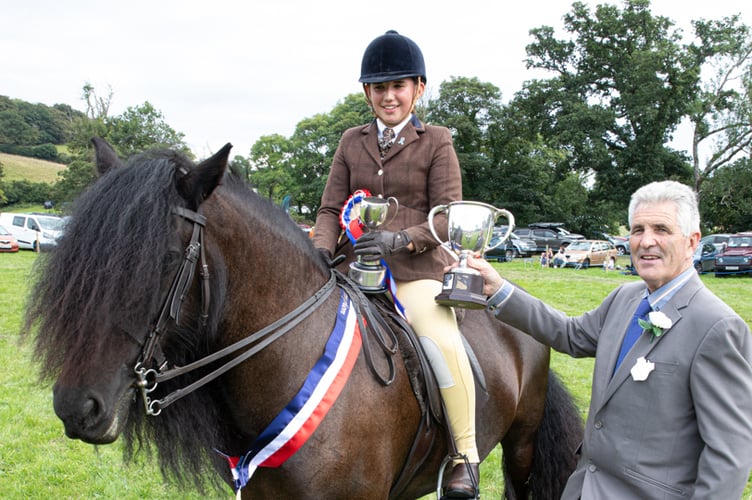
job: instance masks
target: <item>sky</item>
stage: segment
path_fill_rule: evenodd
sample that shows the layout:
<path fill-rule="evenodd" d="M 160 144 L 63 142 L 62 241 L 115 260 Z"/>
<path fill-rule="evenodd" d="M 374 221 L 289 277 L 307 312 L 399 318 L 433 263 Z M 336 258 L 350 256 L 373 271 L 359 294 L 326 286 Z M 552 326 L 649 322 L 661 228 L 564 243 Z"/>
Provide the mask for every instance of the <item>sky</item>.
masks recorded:
<path fill-rule="evenodd" d="M 427 69 L 428 95 L 438 95 L 439 84 L 453 76 L 473 78 L 498 86 L 506 103 L 526 80 L 546 76 L 525 68 L 525 46 L 532 42 L 529 30 L 545 25 L 554 27 L 562 38 L 562 17 L 571 10 L 572 1 L 556 0 L 503 1 L 495 0 L 358 2 L 354 0 L 211 0 L 131 0 L 125 3 L 94 0 L 0 0 L 0 95 L 46 105 L 63 103 L 85 112 L 82 89 L 88 82 L 101 97 L 112 91 L 110 116 L 148 101 L 163 114 L 166 123 L 185 136 L 186 143 L 200 159 L 208 156 L 230 141 L 234 147 L 231 155 L 248 156 L 251 146 L 263 135 L 279 134 L 289 138 L 300 120 L 331 111 L 345 96 L 362 90 L 358 82 L 362 53 L 371 40 L 392 28 L 415 41 L 423 52 Z M 752 26 L 752 3 L 741 0 L 715 0 L 708 2 L 677 0 L 652 0 L 651 12 L 670 18 L 689 36 L 691 19 L 717 19 L 739 13 L 743 22 Z M 615 0 L 584 1 L 592 8 L 601 3 L 623 4 Z M 689 149 L 690 144 L 678 145 L 680 149 Z"/>

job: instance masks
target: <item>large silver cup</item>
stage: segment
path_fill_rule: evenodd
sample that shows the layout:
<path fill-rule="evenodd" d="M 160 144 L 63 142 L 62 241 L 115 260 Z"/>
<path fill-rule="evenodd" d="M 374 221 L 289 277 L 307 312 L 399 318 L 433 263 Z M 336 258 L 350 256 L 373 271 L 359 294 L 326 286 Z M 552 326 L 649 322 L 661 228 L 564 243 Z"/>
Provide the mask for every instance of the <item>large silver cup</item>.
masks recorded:
<path fill-rule="evenodd" d="M 480 254 L 499 246 L 509 238 L 514 228 L 514 216 L 506 209 L 499 209 L 485 203 L 470 201 L 459 201 L 444 205 L 438 205 L 429 212 L 428 219 L 430 229 L 434 237 L 459 260 L 459 264 L 444 276 L 442 291 L 436 298 L 437 302 L 444 305 L 473 309 L 485 308 L 486 298 L 482 293 L 483 280 L 479 272 L 467 266 L 468 255 Z M 442 212 L 447 212 L 449 241 L 445 242 L 438 236 L 433 224 L 433 217 Z M 508 229 L 504 236 L 493 246 L 489 246 L 496 220 L 503 215 L 508 221 Z"/>
<path fill-rule="evenodd" d="M 362 255 L 350 264 L 348 275 L 365 292 L 379 293 L 385 290 L 384 280 L 386 269 L 382 264 L 379 256 Z M 377 197 L 365 197 L 360 200 L 358 217 L 367 231 L 374 231 L 386 223 L 390 205 L 395 204 L 392 220 L 396 215 L 400 205 L 395 197 L 385 199 Z"/>

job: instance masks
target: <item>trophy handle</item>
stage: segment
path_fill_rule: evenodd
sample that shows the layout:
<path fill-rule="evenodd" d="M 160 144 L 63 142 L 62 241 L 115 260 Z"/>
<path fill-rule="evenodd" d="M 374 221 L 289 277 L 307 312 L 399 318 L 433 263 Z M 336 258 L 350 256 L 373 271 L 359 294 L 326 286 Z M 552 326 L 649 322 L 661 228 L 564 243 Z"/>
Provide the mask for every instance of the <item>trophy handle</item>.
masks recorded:
<path fill-rule="evenodd" d="M 391 196 L 387 198 L 387 205 L 389 206 L 392 200 L 396 207 L 393 213 L 391 218 L 384 222 L 384 226 L 385 225 L 394 220 L 399 210 L 399 203 L 396 197 Z"/>
<path fill-rule="evenodd" d="M 430 230 L 435 239 L 443 246 L 447 243 L 443 242 L 437 234 L 434 227 L 433 223 L 433 219 L 435 215 L 443 211 L 446 211 L 448 207 L 447 205 L 437 205 L 431 209 L 427 217 Z"/>
<path fill-rule="evenodd" d="M 515 221 L 514 217 L 512 213 L 504 209 L 496 209 L 494 216 L 494 220 L 498 219 L 499 216 L 502 215 L 508 220 L 508 229 L 504 237 L 499 239 L 499 240 L 495 245 L 487 247 L 485 251 L 491 250 L 496 248 L 505 242 L 510 238 L 513 231 L 515 227 Z"/>

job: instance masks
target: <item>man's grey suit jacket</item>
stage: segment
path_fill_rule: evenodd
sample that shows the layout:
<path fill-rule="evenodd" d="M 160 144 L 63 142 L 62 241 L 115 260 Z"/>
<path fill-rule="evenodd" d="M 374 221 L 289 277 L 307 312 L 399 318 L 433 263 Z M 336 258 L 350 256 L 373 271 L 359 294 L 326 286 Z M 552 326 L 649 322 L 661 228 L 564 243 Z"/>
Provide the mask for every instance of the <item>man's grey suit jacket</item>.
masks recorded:
<path fill-rule="evenodd" d="M 571 499 L 653 499 L 703 498 L 724 499 L 740 498 L 752 465 L 752 337 L 746 323 L 731 309 L 706 288 L 698 276 L 693 276 L 661 310 L 672 320 L 672 327 L 651 342 L 651 333 L 644 332 L 613 376 L 614 367 L 627 326 L 645 290 L 644 282 L 622 285 L 612 292 L 598 308 L 581 316 L 571 318 L 518 289 L 495 311 L 499 318 L 527 332 L 540 341 L 575 357 L 595 357 L 591 399 L 580 459 L 562 498 Z M 629 372 L 640 356 L 655 364 L 645 381 L 634 381 Z"/>

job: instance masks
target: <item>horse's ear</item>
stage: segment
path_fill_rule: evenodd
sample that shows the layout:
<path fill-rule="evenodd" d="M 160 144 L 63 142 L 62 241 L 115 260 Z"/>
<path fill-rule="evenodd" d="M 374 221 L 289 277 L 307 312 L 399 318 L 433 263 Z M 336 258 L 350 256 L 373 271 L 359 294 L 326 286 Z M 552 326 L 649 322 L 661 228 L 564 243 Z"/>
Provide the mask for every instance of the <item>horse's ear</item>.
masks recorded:
<path fill-rule="evenodd" d="M 91 140 L 95 149 L 95 161 L 98 172 L 100 176 L 113 169 L 122 167 L 122 162 L 118 157 L 112 146 L 103 139 L 98 137 L 93 137 Z"/>
<path fill-rule="evenodd" d="M 209 197 L 222 178 L 228 165 L 228 158 L 232 145 L 228 143 L 211 157 L 203 161 L 178 180 L 178 188 L 184 198 L 190 201 L 195 201 L 198 205 L 204 200 Z"/>

